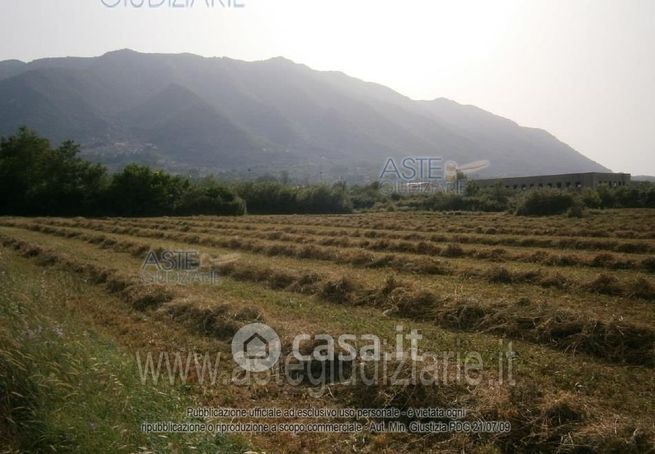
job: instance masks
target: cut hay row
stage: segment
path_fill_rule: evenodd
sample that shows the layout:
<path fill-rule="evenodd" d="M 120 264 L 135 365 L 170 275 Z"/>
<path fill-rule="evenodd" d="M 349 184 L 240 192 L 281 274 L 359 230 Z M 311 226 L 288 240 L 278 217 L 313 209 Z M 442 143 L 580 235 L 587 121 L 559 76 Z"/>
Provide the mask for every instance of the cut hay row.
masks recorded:
<path fill-rule="evenodd" d="M 491 400 L 480 398 L 479 409 L 473 409 L 468 415 L 481 421 L 498 420 L 511 421 L 512 429 L 509 434 L 484 434 L 475 436 L 488 443 L 480 451 L 467 449 L 466 443 L 449 443 L 446 450 L 434 447 L 438 445 L 433 434 L 424 436 L 429 448 L 415 447 L 411 452 L 459 452 L 541 454 L 584 453 L 637 454 L 653 452 L 653 440 L 650 429 L 637 429 L 630 423 L 611 423 L 608 415 L 600 416 L 590 403 L 574 393 L 564 392 L 549 395 L 532 382 L 526 382 L 505 391 L 496 392 Z M 440 407 L 443 402 L 451 406 L 453 401 L 441 390 L 437 390 L 437 396 L 426 395 L 425 387 L 408 385 L 400 390 L 390 390 L 381 386 L 375 387 L 359 386 L 360 393 L 354 393 L 356 405 L 375 408 L 400 408 L 425 406 L 424 402 L 429 402 L 429 406 Z M 455 446 L 459 447 L 457 451 L 450 449 Z"/>
<path fill-rule="evenodd" d="M 162 239 L 187 243 L 248 252 L 268 256 L 275 256 L 288 257 L 299 259 L 310 259 L 371 269 L 388 268 L 406 272 L 430 275 L 454 275 L 453 271 L 449 265 L 443 261 L 435 259 L 420 257 L 409 259 L 390 254 L 372 254 L 361 251 L 345 251 L 332 247 L 322 247 L 311 245 L 297 245 L 280 242 L 270 242 L 244 239 L 237 236 L 231 237 L 201 236 L 187 233 L 169 232 L 161 230 L 115 226 L 107 224 L 89 224 L 82 228 L 96 231 L 126 235 L 144 238 Z M 29 223 L 0 222 L 3 225 L 48 233 L 56 232 L 58 228 L 43 224 Z"/>
<path fill-rule="evenodd" d="M 261 230 L 265 231 L 278 230 L 293 233 L 324 235 L 346 235 L 350 237 L 362 237 L 371 239 L 380 238 L 396 240 L 421 241 L 440 243 L 479 244 L 493 246 L 506 246 L 524 248 L 566 249 L 573 250 L 602 251 L 636 254 L 650 254 L 655 253 L 655 244 L 647 241 L 627 241 L 565 237 L 512 236 L 459 234 L 444 234 L 442 228 L 432 231 L 420 228 L 408 229 L 403 226 L 393 230 L 390 225 L 383 228 L 359 227 L 347 226 L 347 221 L 336 223 L 325 222 L 321 224 L 309 225 L 302 223 L 287 222 L 281 223 L 279 218 L 274 221 L 266 222 L 247 217 L 247 221 L 234 222 L 221 218 L 221 221 L 200 221 L 196 219 L 185 221 L 169 221 L 183 226 L 196 227 L 230 228 L 235 225 L 244 230 Z M 153 222 L 146 220 L 142 221 L 124 220 L 122 222 Z M 328 231 L 327 227 L 334 229 Z"/>
<path fill-rule="evenodd" d="M 638 270 L 655 274 L 655 256 L 641 259 L 625 258 L 609 253 L 603 253 L 587 256 L 571 254 L 556 254 L 545 251 L 523 252 L 515 253 L 502 248 L 464 248 L 455 243 L 441 243 L 433 241 L 417 241 L 378 239 L 368 239 L 352 240 L 350 236 L 336 235 L 332 232 L 309 231 L 301 232 L 297 229 L 287 227 L 279 230 L 269 227 L 254 230 L 246 225 L 241 229 L 229 228 L 230 224 L 216 225 L 209 227 L 202 227 L 191 224 L 181 224 L 177 222 L 163 221 L 157 223 L 157 230 L 175 231 L 184 234 L 192 233 L 211 234 L 287 242 L 297 244 L 309 244 L 368 250 L 376 252 L 392 252 L 453 258 L 460 258 L 464 257 L 493 262 L 514 262 L 536 264 L 553 267 L 579 266 L 612 270 Z M 45 224 L 84 228 L 95 225 L 92 221 L 65 221 L 53 220 Z M 152 222 L 129 221 L 120 223 L 123 227 L 152 227 Z"/>
<path fill-rule="evenodd" d="M 483 303 L 472 298 L 452 296 L 443 297 L 418 288 L 410 282 L 401 282 L 390 276 L 384 285 L 376 288 L 367 288 L 362 284 L 346 276 L 336 279 L 328 279 L 313 272 L 283 271 L 273 267 L 234 263 L 220 265 L 215 269 L 222 274 L 237 280 L 262 284 L 272 289 L 315 295 L 323 300 L 336 304 L 359 305 L 370 305 L 379 308 L 389 315 L 426 322 L 432 322 L 446 329 L 493 334 L 546 346 L 570 353 L 584 353 L 609 362 L 642 365 L 652 367 L 655 363 L 655 330 L 622 321 L 601 321 L 588 315 L 566 310 L 556 310 L 544 304 L 532 305 L 520 301 L 515 303 L 501 302 Z M 48 227 L 46 233 L 80 239 L 98 247 L 133 254 L 151 246 L 143 243 L 125 242 L 103 236 Z"/>
<path fill-rule="evenodd" d="M 393 387 L 384 385 L 370 386 L 361 385 L 332 394 L 330 400 L 361 408 L 451 407 L 452 403 L 466 401 L 470 418 L 484 420 L 509 420 L 512 424 L 512 432 L 505 434 L 482 434 L 473 436 L 462 434 L 402 435 L 403 440 L 411 442 L 414 448 L 426 451 L 444 442 L 451 446 L 457 445 L 468 452 L 482 446 L 485 453 L 489 449 L 499 449 L 510 452 L 561 452 L 574 445 L 600 452 L 615 449 L 625 452 L 646 452 L 651 443 L 649 436 L 642 432 L 635 437 L 636 430 L 625 422 L 613 422 L 614 431 L 600 431 L 606 416 L 598 402 L 565 392 L 547 390 L 526 378 L 517 387 L 493 391 L 484 382 L 477 388 L 471 389 L 455 384 L 432 386 L 419 383 Z M 30 243 L 0 235 L 0 243 L 42 264 L 59 265 L 105 286 L 111 292 L 123 295 L 121 290 L 111 290 L 104 274 L 111 280 L 124 281 L 116 271 L 93 265 L 79 263 L 64 254 L 56 253 Z M 196 302 L 174 299 L 159 305 L 167 310 L 167 315 L 186 325 L 202 325 L 212 337 L 225 336 L 226 330 L 222 322 L 215 324 L 215 319 L 239 321 L 239 317 L 249 320 L 260 315 L 243 311 L 233 317 L 222 305 L 206 311 L 198 308 Z M 252 390 L 252 398 L 262 390 Z M 406 377 L 404 369 L 399 377 Z"/>
<path fill-rule="evenodd" d="M 175 287 L 146 283 L 135 277 L 109 267 L 83 262 L 63 253 L 5 235 L 0 232 L 0 244 L 13 249 L 21 256 L 34 259 L 42 266 L 57 266 L 82 276 L 94 284 L 103 285 L 108 293 L 116 295 L 137 311 L 155 311 L 158 315 L 180 322 L 197 333 L 223 340 L 231 339 L 241 326 L 262 318 L 261 314 L 251 315 L 252 311 L 241 310 L 234 312 L 228 305 L 207 305 L 188 298 Z M 120 247 L 136 256 L 146 252 L 150 248 L 134 243 L 125 243 Z M 89 242 L 109 248 L 109 243 L 102 243 L 89 237 Z"/>
<path fill-rule="evenodd" d="M 221 220 L 234 224 L 251 224 L 255 223 L 266 224 L 283 222 L 288 225 L 305 226 L 323 226 L 342 227 L 354 229 L 365 229 L 457 233 L 474 233 L 488 235 L 517 235 L 606 238 L 629 239 L 655 239 L 655 229 L 646 227 L 636 230 L 626 229 L 626 226 L 636 225 L 649 226 L 655 224 L 655 217 L 649 216 L 641 222 L 633 217 L 626 218 L 624 223 L 621 216 L 617 211 L 612 222 L 607 222 L 596 217 L 582 223 L 566 218 L 555 223 L 552 218 L 543 218 L 527 223 L 515 216 L 482 214 L 468 215 L 444 215 L 432 213 L 417 220 L 417 216 L 411 213 L 386 217 L 375 214 L 368 214 L 361 217 L 357 215 L 316 217 L 312 216 L 258 216 L 243 218 L 221 218 Z M 192 221 L 209 222 L 218 218 L 204 217 L 183 217 L 178 219 L 184 222 Z"/>
<path fill-rule="evenodd" d="M 146 311 L 150 317 L 155 316 L 166 323 L 173 321 L 191 330 L 196 334 L 209 337 L 223 344 L 223 348 L 228 348 L 226 342 L 231 340 L 236 332 L 244 325 L 257 322 L 271 324 L 263 316 L 256 306 L 241 306 L 236 309 L 227 304 L 212 304 L 200 296 L 188 297 L 176 287 L 148 284 L 144 284 L 137 279 L 113 268 L 79 260 L 68 254 L 56 251 L 31 242 L 22 240 L 0 233 L 0 246 L 13 249 L 18 255 L 35 261 L 38 265 L 48 267 L 53 266 L 80 276 L 90 284 L 101 286 L 108 294 L 116 296 L 127 303 L 132 308 L 139 311 Z M 144 245 L 131 242 L 100 241 L 96 238 L 86 237 L 89 243 L 104 249 L 120 249 L 137 256 L 144 250 Z M 331 396 L 330 404 L 353 404 L 353 398 L 351 394 Z M 462 397 L 458 393 L 469 392 L 465 389 L 449 385 L 441 388 L 443 392 L 450 389 L 449 395 L 456 401 Z M 314 386 L 310 381 L 297 380 L 298 386 Z M 289 346 L 283 345 L 283 352 L 288 353 Z M 296 369 L 296 375 L 304 371 Z M 293 390 L 286 389 L 287 394 Z"/>
<path fill-rule="evenodd" d="M 427 275 L 455 276 L 481 279 L 489 283 L 520 284 L 570 291 L 578 290 L 592 294 L 601 294 L 655 301 L 655 286 L 645 278 L 640 277 L 624 283 L 613 275 L 601 274 L 585 282 L 578 282 L 568 278 L 559 272 L 551 273 L 539 269 L 523 271 L 519 270 L 513 271 L 499 265 L 486 268 L 456 267 L 453 263 L 429 258 L 409 258 L 392 254 L 373 253 L 357 250 L 342 250 L 337 248 L 312 245 L 299 245 L 286 243 L 249 240 L 238 237 L 226 238 L 130 227 L 113 226 L 106 224 L 88 223 L 86 229 L 145 238 L 160 239 L 248 252 L 261 255 L 288 257 L 301 260 L 310 259 L 368 269 L 386 268 L 401 273 L 411 273 Z M 0 224 L 48 233 L 56 231 L 57 227 L 35 223 L 29 224 L 6 221 Z"/>

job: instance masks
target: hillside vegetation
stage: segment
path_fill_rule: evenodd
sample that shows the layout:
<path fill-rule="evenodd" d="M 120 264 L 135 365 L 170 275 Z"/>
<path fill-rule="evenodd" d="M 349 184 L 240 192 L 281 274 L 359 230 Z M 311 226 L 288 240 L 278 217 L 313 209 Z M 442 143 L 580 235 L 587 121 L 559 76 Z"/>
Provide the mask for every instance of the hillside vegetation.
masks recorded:
<path fill-rule="evenodd" d="M 39 60 L 27 64 L 14 61 L 0 63 L 0 135 L 12 134 L 20 125 L 28 125 L 53 142 L 72 138 L 81 144 L 84 155 L 115 170 L 132 161 L 177 172 L 199 169 L 213 173 L 226 172 L 242 176 L 287 170 L 298 180 L 320 181 L 322 175 L 354 182 L 377 175 L 388 157 L 437 156 L 463 164 L 488 159 L 493 165 L 481 175 L 504 176 L 607 170 L 543 130 L 522 127 L 512 121 L 477 108 L 441 98 L 429 101 L 415 101 L 383 86 L 358 80 L 342 73 L 318 71 L 282 58 L 253 62 L 190 55 L 144 54 L 124 49 L 93 58 L 58 58 Z"/>

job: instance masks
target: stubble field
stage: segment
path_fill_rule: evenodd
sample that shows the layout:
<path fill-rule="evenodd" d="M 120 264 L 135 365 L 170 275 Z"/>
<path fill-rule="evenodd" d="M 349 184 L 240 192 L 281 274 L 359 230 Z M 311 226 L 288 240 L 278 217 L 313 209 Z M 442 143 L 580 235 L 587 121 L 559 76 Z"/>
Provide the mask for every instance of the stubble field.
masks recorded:
<path fill-rule="evenodd" d="M 647 210 L 612 210 L 592 212 L 584 218 L 523 218 L 506 214 L 394 213 L 335 216 L 271 216 L 128 219 L 0 218 L 3 308 L 0 321 L 8 327 L 0 354 L 7 395 L 0 404 L 0 411 L 17 423 L 6 445 L 88 445 L 95 439 L 119 452 L 158 450 L 241 452 L 652 452 L 655 429 L 655 212 Z M 485 365 L 474 385 L 451 379 L 431 386 L 419 383 L 365 385 L 332 382 L 319 391 L 307 379 L 295 384 L 256 382 L 205 386 L 194 376 L 185 384 L 139 384 L 135 353 L 207 351 L 229 354 L 231 338 L 242 326 L 255 322 L 267 324 L 279 334 L 285 353 L 297 334 L 373 334 L 392 344 L 400 326 L 420 332 L 422 352 L 478 352 Z M 140 433 L 139 423 L 148 420 L 182 420 L 185 405 L 221 407 L 281 407 L 378 408 L 463 407 L 469 420 L 506 420 L 513 426 L 509 433 L 443 433 L 265 434 L 162 436 Z M 209 259 L 201 265 L 221 276 L 219 283 L 147 284 L 139 276 L 147 251 L 197 251 Z M 40 341 L 62 345 L 58 360 L 41 368 L 34 366 L 55 354 L 40 357 Z M 497 358 L 511 355 L 511 381 L 497 368 Z M 63 401 L 72 406 L 68 420 L 60 421 L 55 414 Z M 34 433 L 34 440 L 22 440 L 26 431 Z M 105 366 L 90 365 L 101 355 Z M 91 395 L 100 402 L 95 406 L 87 404 Z M 334 369 L 354 366 L 332 363 Z M 92 428 L 103 437 L 87 435 Z"/>

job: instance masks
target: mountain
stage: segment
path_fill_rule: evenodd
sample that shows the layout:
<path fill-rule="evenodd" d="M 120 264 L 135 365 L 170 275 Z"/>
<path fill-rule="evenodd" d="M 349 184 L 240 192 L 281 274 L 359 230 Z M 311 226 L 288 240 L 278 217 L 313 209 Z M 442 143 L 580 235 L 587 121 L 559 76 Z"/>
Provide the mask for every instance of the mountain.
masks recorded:
<path fill-rule="evenodd" d="M 338 72 L 323 72 L 280 58 L 250 63 L 226 58 L 205 58 L 189 54 L 144 54 L 124 49 L 93 58 L 50 58 L 27 63 L 11 61 L 0 62 L 0 135 L 9 135 L 23 124 L 56 141 L 70 138 L 80 142 L 85 156 L 117 167 L 133 160 L 180 171 L 199 169 L 203 172 L 275 172 L 286 169 L 294 176 L 338 175 L 354 179 L 375 177 L 388 157 L 438 156 L 461 163 L 487 159 L 491 164 L 480 176 L 509 176 L 606 170 L 545 131 L 520 126 L 510 120 L 449 100 L 415 101 L 381 85 L 365 82 Z"/>

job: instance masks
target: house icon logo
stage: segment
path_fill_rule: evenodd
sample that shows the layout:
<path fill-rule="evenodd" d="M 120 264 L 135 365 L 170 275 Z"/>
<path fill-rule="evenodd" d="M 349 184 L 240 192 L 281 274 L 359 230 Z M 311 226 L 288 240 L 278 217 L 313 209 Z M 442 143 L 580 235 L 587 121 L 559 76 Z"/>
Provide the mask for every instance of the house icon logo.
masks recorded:
<path fill-rule="evenodd" d="M 263 359 L 269 356 L 270 352 L 270 347 L 268 343 L 265 338 L 258 333 L 254 333 L 245 341 L 243 347 L 244 353 L 246 358 L 251 359 Z"/>
<path fill-rule="evenodd" d="M 253 372 L 262 372 L 268 370 L 274 366 L 279 359 L 281 352 L 281 345 L 280 340 L 276 332 L 270 326 L 260 323 L 254 323 L 242 327 L 234 336 L 232 342 L 232 352 L 234 361 L 245 370 Z"/>

